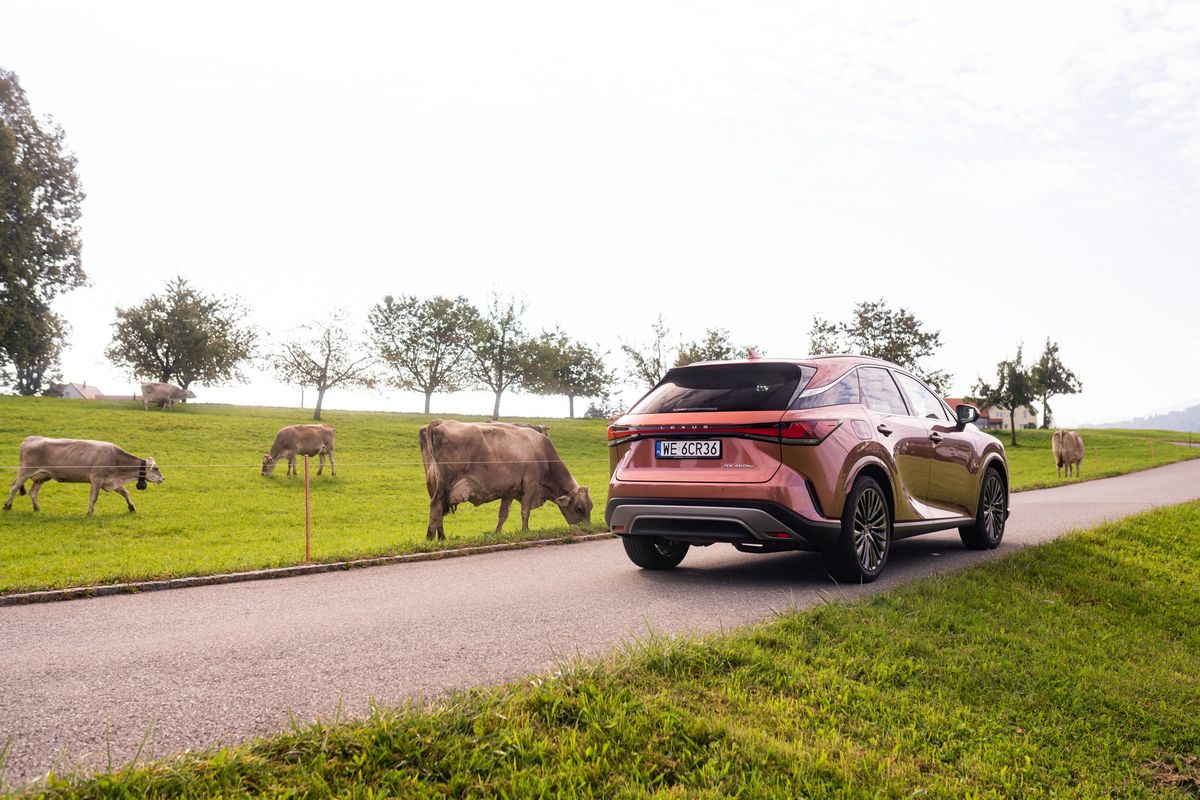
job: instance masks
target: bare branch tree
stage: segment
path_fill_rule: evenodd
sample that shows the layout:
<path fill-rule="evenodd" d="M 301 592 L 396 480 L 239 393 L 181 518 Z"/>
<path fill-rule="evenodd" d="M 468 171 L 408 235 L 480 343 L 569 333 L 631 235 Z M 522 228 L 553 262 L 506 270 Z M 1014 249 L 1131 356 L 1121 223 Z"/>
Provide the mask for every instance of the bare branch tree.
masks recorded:
<path fill-rule="evenodd" d="M 313 387 L 318 391 L 313 420 L 320 420 L 324 396 L 327 390 L 339 386 L 360 386 L 374 388 L 377 380 L 371 372 L 375 359 L 370 355 L 355 355 L 367 351 L 367 347 L 354 342 L 345 328 L 343 315 L 338 313 L 325 323 L 315 323 L 303 326 L 296 337 L 282 344 L 280 352 L 270 359 L 275 371 L 284 382 L 296 385 Z"/>

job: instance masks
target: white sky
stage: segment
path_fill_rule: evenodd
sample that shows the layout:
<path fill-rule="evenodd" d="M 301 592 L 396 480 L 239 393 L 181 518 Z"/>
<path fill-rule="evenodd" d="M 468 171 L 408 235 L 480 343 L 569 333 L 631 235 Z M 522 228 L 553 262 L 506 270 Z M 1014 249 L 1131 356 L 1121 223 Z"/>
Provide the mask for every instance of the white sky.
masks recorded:
<path fill-rule="evenodd" d="M 693 340 L 715 325 L 775 356 L 803 355 L 814 314 L 845 320 L 856 301 L 882 297 L 913 312 L 945 340 L 935 366 L 953 371 L 959 394 L 1025 342 L 1027 360 L 1036 360 L 1048 335 L 1084 382 L 1085 393 L 1053 402 L 1059 424 L 1112 421 L 1200 399 L 1200 3 L 1063 2 L 854 4 L 530 3 L 107 3 L 0 0 L 0 65 L 17 73 L 37 113 L 57 119 L 78 157 L 84 188 L 84 264 L 92 283 L 58 302 L 75 329 L 64 375 L 116 393 L 134 384 L 104 361 L 115 306 L 135 304 L 178 273 L 206 291 L 239 295 L 273 337 L 342 306 L 364 327 L 367 310 L 385 294 L 464 294 L 482 306 L 495 287 L 526 297 L 530 329 L 555 326 L 609 349 L 619 365 L 619 338 L 643 342 L 660 311 L 676 335 Z M 197 390 L 202 401 L 295 404 L 300 392 L 257 372 L 249 385 Z M 326 406 L 420 411 L 420 395 L 394 392 L 360 395 L 334 390 Z M 503 414 L 566 415 L 566 400 L 505 395 Z M 434 397 L 434 411 L 488 413 L 487 396 Z"/>

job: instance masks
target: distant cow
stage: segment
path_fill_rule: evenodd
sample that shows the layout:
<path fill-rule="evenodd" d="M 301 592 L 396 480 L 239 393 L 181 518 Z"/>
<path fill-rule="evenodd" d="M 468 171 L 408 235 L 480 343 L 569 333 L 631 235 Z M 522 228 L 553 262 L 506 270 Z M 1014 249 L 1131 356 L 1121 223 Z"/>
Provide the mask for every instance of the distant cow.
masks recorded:
<path fill-rule="evenodd" d="M 141 383 L 141 389 L 144 408 L 146 411 L 151 403 L 170 410 L 176 402 L 184 402 L 188 399 L 193 399 L 197 396 L 191 391 L 168 383 L 157 382 Z"/>
<path fill-rule="evenodd" d="M 501 533 L 513 500 L 521 502 L 522 530 L 528 530 L 529 513 L 549 500 L 557 504 L 568 524 L 589 522 L 593 504 L 587 488 L 578 484 L 562 461 L 549 438 L 533 426 L 501 423 L 465 423 L 449 420 L 435 420 L 419 429 L 419 441 L 431 503 L 427 539 L 445 539 L 443 523 L 444 515 L 455 510 L 459 503 L 469 502 L 476 506 L 496 500 L 501 502 L 495 533 Z"/>
<path fill-rule="evenodd" d="M 277 461 L 285 457 L 288 464 L 287 476 L 298 474 L 296 467 L 296 456 L 307 456 L 320 455 L 320 461 L 317 474 L 322 474 L 326 456 L 328 456 L 332 475 L 336 475 L 334 462 L 335 428 L 327 424 L 299 424 L 282 428 L 277 434 L 269 453 L 263 456 L 262 475 L 269 476 L 273 473 Z"/>
<path fill-rule="evenodd" d="M 108 442 L 70 439 L 58 439 L 30 436 L 25 439 L 20 447 L 18 473 L 11 487 L 4 509 L 10 511 L 15 494 L 25 495 L 25 481 L 33 480 L 29 493 L 34 511 L 39 511 L 38 495 L 42 484 L 52 479 L 63 483 L 89 483 L 91 488 L 88 515 L 92 515 L 100 489 L 117 492 L 126 500 L 130 513 L 136 509 L 124 484 L 136 480 L 138 490 L 146 489 L 147 482 L 162 483 L 164 479 L 153 458 L 139 458 Z"/>
<path fill-rule="evenodd" d="M 1080 476 L 1081 467 L 1085 452 L 1084 444 L 1080 435 L 1074 431 L 1058 430 L 1052 436 L 1052 448 L 1058 473 L 1060 477 L 1065 466 L 1067 477 L 1071 476 L 1073 467 L 1076 477 Z"/>

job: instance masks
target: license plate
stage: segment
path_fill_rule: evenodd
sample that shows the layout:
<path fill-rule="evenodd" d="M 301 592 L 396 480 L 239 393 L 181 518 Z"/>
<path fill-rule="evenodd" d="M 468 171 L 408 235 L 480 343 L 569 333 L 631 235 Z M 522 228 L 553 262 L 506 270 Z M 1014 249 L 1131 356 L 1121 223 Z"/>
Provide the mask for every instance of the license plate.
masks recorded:
<path fill-rule="evenodd" d="M 655 458 L 666 459 L 721 458 L 721 440 L 681 440 L 673 439 L 671 440 L 655 440 Z"/>

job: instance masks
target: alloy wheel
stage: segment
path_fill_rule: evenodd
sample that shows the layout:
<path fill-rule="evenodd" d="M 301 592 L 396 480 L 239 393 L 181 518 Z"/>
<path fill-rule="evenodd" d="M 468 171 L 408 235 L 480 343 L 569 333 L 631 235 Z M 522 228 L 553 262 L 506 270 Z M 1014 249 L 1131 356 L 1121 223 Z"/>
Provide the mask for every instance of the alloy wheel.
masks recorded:
<path fill-rule="evenodd" d="M 989 475 L 983 491 L 983 521 L 984 533 L 989 543 L 996 543 L 1002 537 L 1004 529 L 1006 512 L 1006 502 L 1002 482 L 993 471 Z"/>
<path fill-rule="evenodd" d="M 855 508 L 853 527 L 854 544 L 859 564 L 865 572 L 873 573 L 881 568 L 888 546 L 888 514 L 887 505 L 881 494 L 870 486 L 859 495 Z"/>

